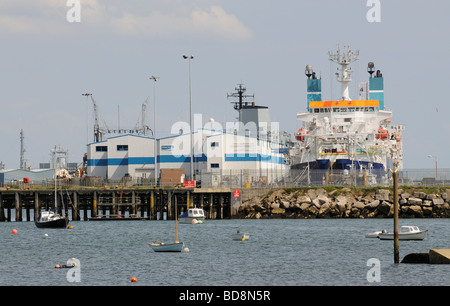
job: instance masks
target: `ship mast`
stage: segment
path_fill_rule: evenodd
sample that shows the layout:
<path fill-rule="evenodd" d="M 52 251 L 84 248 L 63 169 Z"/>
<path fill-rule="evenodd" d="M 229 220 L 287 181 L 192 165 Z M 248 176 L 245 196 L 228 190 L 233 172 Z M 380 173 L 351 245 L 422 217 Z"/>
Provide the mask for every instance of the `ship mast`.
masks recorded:
<path fill-rule="evenodd" d="M 350 101 L 349 91 L 348 86 L 350 81 L 352 80 L 351 77 L 352 70 L 346 67 L 351 64 L 351 62 L 355 61 L 359 59 L 359 50 L 353 53 L 348 46 L 343 48 L 347 50 L 341 50 L 339 43 L 338 48 L 336 53 L 329 52 L 329 60 L 335 62 L 342 67 L 339 72 L 340 73 L 336 73 L 337 77 L 337 81 L 341 83 L 341 95 L 340 99 Z"/>
<path fill-rule="evenodd" d="M 240 117 L 241 113 L 240 110 L 244 108 L 244 99 L 249 98 L 254 98 L 254 95 L 245 95 L 246 89 L 243 85 L 244 84 L 238 84 L 238 87 L 235 87 L 236 92 L 231 94 L 227 94 L 227 98 L 233 97 L 236 98 L 237 96 L 238 100 L 239 101 L 233 102 L 235 104 L 233 108 L 239 112 L 239 120 L 241 123 L 241 119 Z"/>

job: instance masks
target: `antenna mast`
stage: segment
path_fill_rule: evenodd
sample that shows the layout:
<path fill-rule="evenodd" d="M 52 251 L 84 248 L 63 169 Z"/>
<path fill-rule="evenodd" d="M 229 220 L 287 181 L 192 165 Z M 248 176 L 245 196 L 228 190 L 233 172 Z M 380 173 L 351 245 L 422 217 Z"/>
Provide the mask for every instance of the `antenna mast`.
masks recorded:
<path fill-rule="evenodd" d="M 341 66 L 340 73 L 336 73 L 337 77 L 337 81 L 341 83 L 341 99 L 351 101 L 349 94 L 348 83 L 352 80 L 351 77 L 352 70 L 346 67 L 352 62 L 359 59 L 359 50 L 353 53 L 348 46 L 343 48 L 347 50 L 340 50 L 340 44 L 338 44 L 338 49 L 336 53 L 329 52 L 329 60 L 335 62 Z"/>
<path fill-rule="evenodd" d="M 227 98 L 233 97 L 237 97 L 239 98 L 238 101 L 232 102 L 230 103 L 235 103 L 234 108 L 235 110 L 240 111 L 243 107 L 243 102 L 245 98 L 253 98 L 254 100 L 254 95 L 245 95 L 246 89 L 243 85 L 244 84 L 238 84 L 238 87 L 234 87 L 237 92 L 231 94 L 227 94 Z"/>

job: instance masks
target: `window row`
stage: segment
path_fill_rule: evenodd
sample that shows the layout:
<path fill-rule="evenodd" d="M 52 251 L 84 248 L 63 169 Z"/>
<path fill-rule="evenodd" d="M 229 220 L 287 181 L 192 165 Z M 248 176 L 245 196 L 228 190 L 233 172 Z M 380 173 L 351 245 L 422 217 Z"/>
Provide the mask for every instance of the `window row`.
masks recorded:
<path fill-rule="evenodd" d="M 108 151 L 108 147 L 106 146 L 96 146 L 96 152 L 106 152 Z M 117 145 L 117 151 L 128 151 L 128 145 Z"/>
<path fill-rule="evenodd" d="M 323 108 L 310 108 L 310 113 L 320 113 L 339 112 L 343 113 L 350 112 L 360 112 L 358 111 L 367 112 L 374 112 L 376 108 L 372 107 L 341 107 L 327 108 L 321 107 Z"/>

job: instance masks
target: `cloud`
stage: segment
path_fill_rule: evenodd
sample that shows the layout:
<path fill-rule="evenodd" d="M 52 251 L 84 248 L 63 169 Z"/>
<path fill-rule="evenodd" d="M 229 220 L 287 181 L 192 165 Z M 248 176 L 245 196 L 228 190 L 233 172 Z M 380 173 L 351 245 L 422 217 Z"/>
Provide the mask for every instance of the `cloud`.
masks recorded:
<path fill-rule="evenodd" d="M 39 37 L 69 35 L 108 35 L 131 36 L 172 39 L 182 38 L 195 39 L 243 40 L 251 38 L 252 33 L 236 16 L 225 11 L 222 7 L 215 5 L 204 8 L 195 7 L 183 2 L 161 1 L 156 9 L 155 3 L 148 2 L 144 4 L 140 3 L 139 10 L 133 9 L 133 5 L 127 3 L 116 3 L 105 0 L 81 0 L 81 22 L 72 23 L 67 21 L 66 16 L 71 7 L 63 0 L 42 0 L 38 1 L 20 0 L 3 0 L 0 4 L 0 34 L 7 35 L 39 35 Z M 180 8 L 181 3 L 186 7 Z M 176 9 L 170 9 L 176 5 Z"/>

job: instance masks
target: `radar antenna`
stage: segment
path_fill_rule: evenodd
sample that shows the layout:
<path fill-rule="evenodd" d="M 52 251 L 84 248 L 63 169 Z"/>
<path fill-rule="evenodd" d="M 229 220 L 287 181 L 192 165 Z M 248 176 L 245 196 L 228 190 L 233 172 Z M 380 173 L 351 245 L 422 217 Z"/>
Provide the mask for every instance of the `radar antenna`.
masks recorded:
<path fill-rule="evenodd" d="M 243 103 L 245 98 L 253 98 L 254 100 L 254 94 L 252 95 L 245 95 L 246 89 L 243 85 L 244 84 L 238 84 L 238 88 L 237 86 L 235 89 L 237 92 L 231 94 L 227 94 L 227 98 L 233 97 L 237 97 L 239 98 L 238 101 L 232 102 L 230 103 L 234 103 L 234 109 L 238 111 L 243 108 Z"/>
<path fill-rule="evenodd" d="M 359 59 L 359 50 L 353 53 L 348 46 L 343 48 L 347 50 L 341 50 L 339 43 L 338 48 L 336 53 L 329 52 L 329 60 L 335 62 L 341 66 L 340 73 L 336 73 L 337 77 L 337 81 L 341 83 L 341 100 L 351 100 L 349 94 L 348 83 L 352 80 L 351 77 L 352 70 L 346 67 L 351 64 L 351 62 L 355 61 Z"/>

